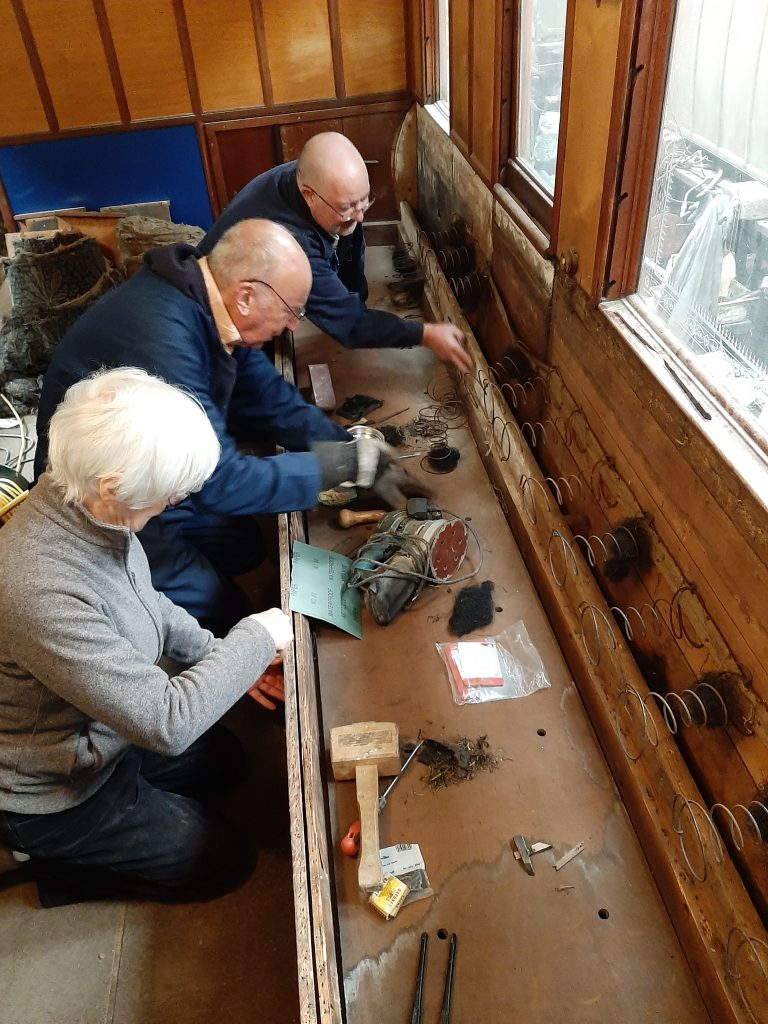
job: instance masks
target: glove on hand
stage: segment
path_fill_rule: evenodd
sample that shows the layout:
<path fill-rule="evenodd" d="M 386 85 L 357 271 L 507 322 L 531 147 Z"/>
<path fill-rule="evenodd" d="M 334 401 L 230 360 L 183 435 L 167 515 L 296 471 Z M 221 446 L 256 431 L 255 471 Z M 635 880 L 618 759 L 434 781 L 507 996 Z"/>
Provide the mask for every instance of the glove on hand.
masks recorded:
<path fill-rule="evenodd" d="M 431 490 L 413 479 L 397 462 L 397 456 L 393 449 L 378 439 L 362 437 L 348 442 L 315 442 L 311 447 L 320 464 L 323 490 L 343 485 L 355 486 L 364 489 L 371 489 L 392 508 L 405 508 L 407 497 L 416 496 L 431 496 Z"/>

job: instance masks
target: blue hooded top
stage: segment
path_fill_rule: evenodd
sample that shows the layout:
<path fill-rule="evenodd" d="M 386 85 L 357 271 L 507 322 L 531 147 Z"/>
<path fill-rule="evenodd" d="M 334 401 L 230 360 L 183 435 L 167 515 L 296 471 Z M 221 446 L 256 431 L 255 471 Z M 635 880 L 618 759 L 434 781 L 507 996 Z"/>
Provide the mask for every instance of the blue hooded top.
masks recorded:
<path fill-rule="evenodd" d="M 79 318 L 58 345 L 44 378 L 37 422 L 38 444 L 35 462 L 36 477 L 45 470 L 48 449 L 47 426 L 68 387 L 99 368 L 137 366 L 189 392 L 200 401 L 221 443 L 220 463 L 201 491 L 189 499 L 197 508 L 226 515 L 281 512 L 314 508 L 321 485 L 320 465 L 315 456 L 305 451 L 313 440 L 349 440 L 349 434 L 318 409 L 306 403 L 295 387 L 285 381 L 262 351 L 238 346 L 231 355 L 224 350 L 212 315 L 195 248 L 185 244 L 174 244 L 150 251 L 141 270 L 121 286 L 105 295 Z M 240 453 L 237 440 L 272 442 L 297 451 L 264 458 Z"/>
<path fill-rule="evenodd" d="M 420 345 L 423 337 L 423 323 L 403 319 L 393 313 L 366 308 L 368 289 L 364 271 L 365 244 L 362 223 L 358 224 L 353 233 L 336 240 L 315 222 L 296 182 L 296 160 L 268 170 L 256 177 L 235 196 L 199 245 L 200 252 L 207 255 L 226 230 L 245 218 L 264 218 L 279 223 L 293 235 L 309 259 L 313 281 L 306 307 L 308 318 L 321 330 L 348 348 L 407 348 Z"/>

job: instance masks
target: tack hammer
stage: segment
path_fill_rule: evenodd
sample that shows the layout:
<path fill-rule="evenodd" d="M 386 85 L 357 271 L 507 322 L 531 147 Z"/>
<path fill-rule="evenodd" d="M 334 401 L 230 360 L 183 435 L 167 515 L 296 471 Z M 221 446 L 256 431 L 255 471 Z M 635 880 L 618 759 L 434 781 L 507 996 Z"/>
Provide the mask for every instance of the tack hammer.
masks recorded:
<path fill-rule="evenodd" d="M 361 826 L 361 851 L 358 869 L 358 884 L 363 891 L 381 888 L 383 877 L 379 849 L 379 802 L 378 775 L 387 776 L 399 775 L 400 770 L 399 736 L 397 724 L 387 722 L 363 722 L 351 725 L 332 728 L 330 734 L 330 752 L 333 775 L 336 781 L 356 778 L 358 808 Z"/>

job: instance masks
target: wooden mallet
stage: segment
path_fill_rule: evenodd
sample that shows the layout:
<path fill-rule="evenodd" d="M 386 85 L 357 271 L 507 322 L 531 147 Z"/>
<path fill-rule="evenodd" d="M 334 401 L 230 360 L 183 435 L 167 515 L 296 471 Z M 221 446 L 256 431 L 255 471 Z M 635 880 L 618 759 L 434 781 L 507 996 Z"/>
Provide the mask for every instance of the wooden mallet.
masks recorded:
<path fill-rule="evenodd" d="M 379 850 L 379 800 L 378 782 L 379 776 L 396 776 L 400 771 L 399 731 L 396 724 L 389 722 L 362 722 L 351 725 L 332 728 L 330 735 L 330 752 L 333 775 L 336 782 L 356 778 L 358 808 L 361 828 L 361 847 L 358 871 L 358 883 L 361 890 L 370 891 L 380 888 L 384 881 Z"/>

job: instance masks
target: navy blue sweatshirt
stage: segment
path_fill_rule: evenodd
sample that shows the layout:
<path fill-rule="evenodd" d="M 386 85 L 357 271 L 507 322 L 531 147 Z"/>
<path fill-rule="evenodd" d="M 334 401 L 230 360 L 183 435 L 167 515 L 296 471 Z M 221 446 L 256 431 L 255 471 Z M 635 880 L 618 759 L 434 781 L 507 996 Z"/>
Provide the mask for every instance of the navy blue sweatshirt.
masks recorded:
<path fill-rule="evenodd" d="M 241 220 L 252 218 L 265 218 L 281 224 L 295 237 L 309 259 L 313 277 L 312 289 L 306 306 L 309 319 L 324 332 L 348 348 L 406 348 L 421 345 L 424 326 L 419 322 L 405 320 L 392 313 L 366 308 L 368 289 L 364 271 L 365 244 L 362 224 L 358 224 L 352 235 L 340 237 L 334 247 L 334 238 L 315 222 L 296 182 L 296 160 L 263 172 L 242 189 L 226 208 L 199 245 L 200 252 L 207 255 L 225 231 Z"/>
<path fill-rule="evenodd" d="M 302 398 L 260 350 L 238 347 L 231 356 L 222 346 L 210 308 L 195 248 L 179 243 L 149 252 L 145 265 L 134 277 L 101 298 L 74 324 L 57 347 L 44 379 L 37 423 L 39 441 L 35 463 L 36 477 L 45 469 L 48 445 L 47 426 L 67 387 L 97 369 L 136 365 L 194 394 L 202 404 L 222 446 L 221 461 L 201 492 L 190 499 L 199 509 L 233 515 L 301 510 L 314 507 L 321 485 L 320 465 L 315 456 L 305 451 L 263 458 L 239 453 L 236 440 L 266 440 L 290 449 L 306 449 L 315 440 L 350 440 L 347 432 Z"/>

